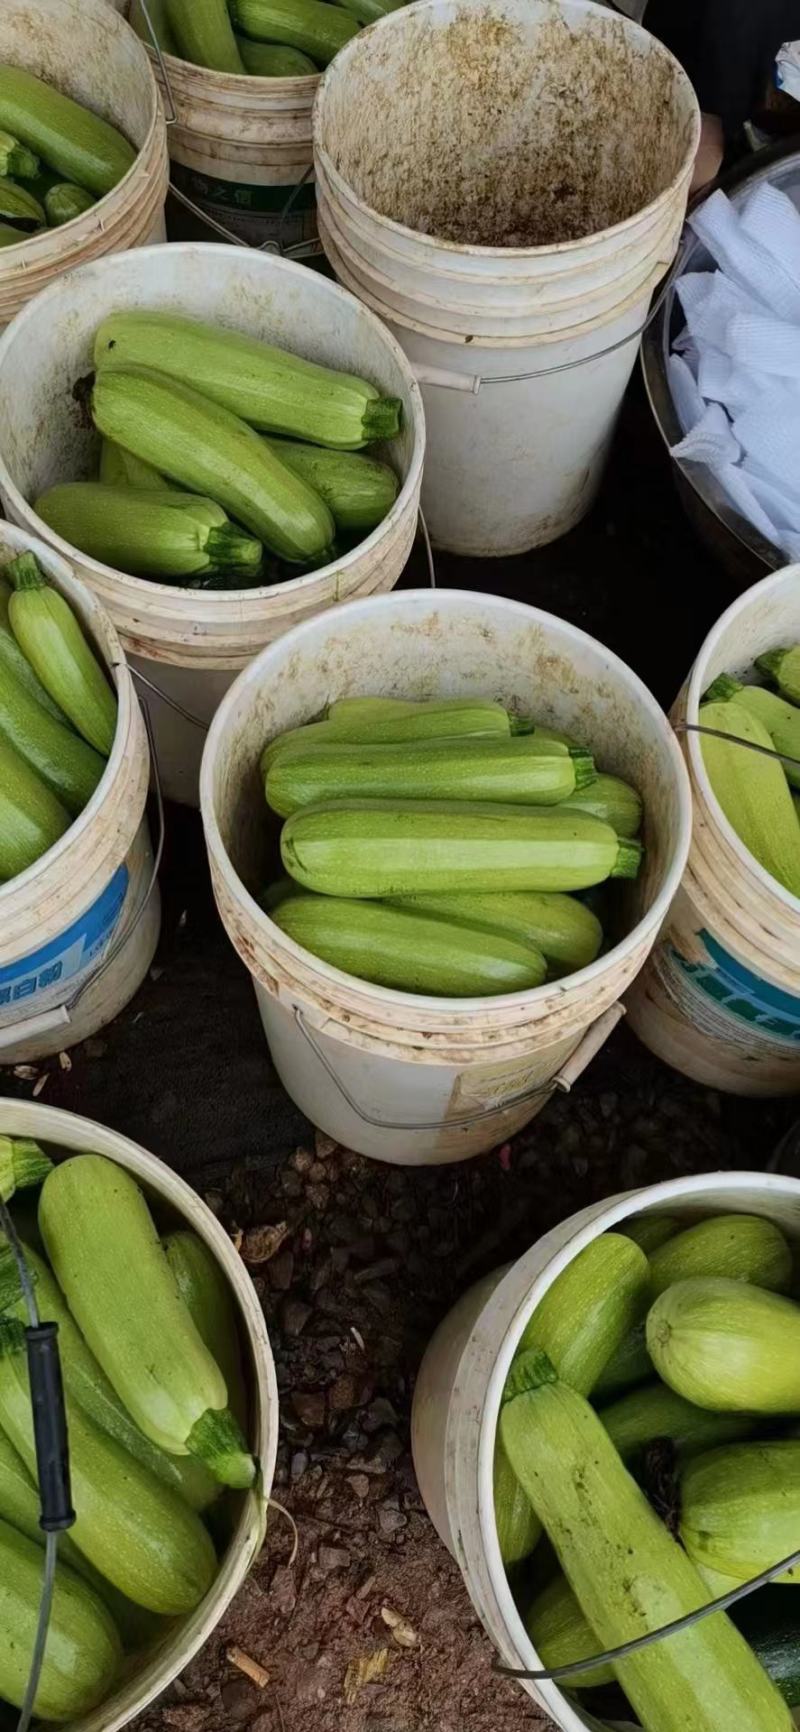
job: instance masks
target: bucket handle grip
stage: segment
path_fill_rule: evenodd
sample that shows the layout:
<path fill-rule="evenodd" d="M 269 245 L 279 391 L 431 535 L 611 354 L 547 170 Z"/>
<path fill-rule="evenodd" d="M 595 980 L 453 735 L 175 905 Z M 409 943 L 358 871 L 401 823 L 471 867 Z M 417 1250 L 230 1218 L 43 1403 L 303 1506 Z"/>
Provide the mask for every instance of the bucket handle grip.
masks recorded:
<path fill-rule="evenodd" d="M 68 1027 L 74 1013 L 86 991 L 97 983 L 135 933 L 149 903 L 159 873 L 165 838 L 165 812 L 152 726 L 146 705 L 142 703 L 141 707 L 149 745 L 153 786 L 158 818 L 158 830 L 152 865 L 147 883 L 131 921 L 111 944 L 97 969 L 87 975 L 71 998 L 25 1019 L 0 1028 L 0 1051 L 23 1041 L 48 1033 L 61 1026 Z"/>
<path fill-rule="evenodd" d="M 569 1094 L 574 1083 L 604 1044 L 624 1013 L 624 1007 L 618 1001 L 596 1019 L 558 1073 L 546 1083 L 524 1091 L 503 1101 L 456 1119 L 448 1117 L 427 1122 L 411 1121 L 393 1121 L 374 1116 L 358 1103 L 334 1069 L 311 1030 L 299 1006 L 294 1005 L 294 1018 L 297 1026 L 347 1105 L 363 1123 L 376 1128 L 394 1131 L 427 1132 L 470 1127 L 477 1122 L 510 1111 L 523 1104 L 542 1098 L 543 1102 L 556 1092 Z"/>

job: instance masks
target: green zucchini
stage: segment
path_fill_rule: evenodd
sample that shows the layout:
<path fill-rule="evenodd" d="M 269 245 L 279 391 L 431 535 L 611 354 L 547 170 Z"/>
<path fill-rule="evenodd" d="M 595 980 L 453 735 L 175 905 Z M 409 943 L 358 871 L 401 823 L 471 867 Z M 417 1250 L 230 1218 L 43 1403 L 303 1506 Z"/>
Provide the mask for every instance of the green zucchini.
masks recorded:
<path fill-rule="evenodd" d="M 734 1606 L 730 1615 L 747 1640 L 791 1707 L 800 1707 L 800 1605 L 795 1597 L 787 1595 L 778 1588 L 768 1587 L 756 1592 Z"/>
<path fill-rule="evenodd" d="M 240 74 L 244 71 L 225 0 L 165 0 L 167 20 L 182 57 L 192 64 L 225 73 Z"/>
<path fill-rule="evenodd" d="M 800 760 L 800 714 L 797 707 L 776 693 L 761 686 L 745 685 L 730 676 L 723 674 L 716 679 L 705 696 L 707 701 L 732 699 L 760 720 L 769 733 L 774 749 L 788 758 Z M 800 788 L 800 761 L 794 764 L 786 762 L 781 766 L 791 786 Z"/>
<path fill-rule="evenodd" d="M 634 1457 L 655 1440 L 668 1439 L 679 1455 L 685 1458 L 723 1443 L 734 1442 L 751 1434 L 758 1423 L 749 1415 L 711 1413 L 694 1405 L 659 1382 L 651 1382 L 624 1395 L 615 1402 L 599 1409 L 599 1415 L 615 1447 L 623 1459 Z"/>
<path fill-rule="evenodd" d="M 18 684 L 22 685 L 31 697 L 54 718 L 62 723 L 66 723 L 66 718 L 39 680 L 14 638 L 9 619 L 9 601 L 13 589 L 0 574 L 0 681 L 10 674 Z"/>
<path fill-rule="evenodd" d="M 25 179 L 36 179 L 41 172 L 41 163 L 37 156 L 8 132 L 0 129 L 0 175 L 10 177 L 16 180 Z"/>
<path fill-rule="evenodd" d="M 729 741 L 704 734 L 700 736 L 702 757 L 711 786 L 726 818 L 752 857 L 791 894 L 800 897 L 800 826 L 784 771 L 778 760 Z M 700 725 L 773 752 L 772 738 L 759 718 L 733 700 L 702 704 L 699 711 Z"/>
<path fill-rule="evenodd" d="M 406 4 L 408 0 L 337 0 L 342 5 L 358 19 L 359 23 L 365 25 L 378 20 Z"/>
<path fill-rule="evenodd" d="M 248 75 L 265 78 L 289 78 L 317 76 L 319 69 L 313 60 L 306 54 L 291 46 L 253 41 L 240 35 L 236 40 L 245 71 Z"/>
<path fill-rule="evenodd" d="M 559 1573 L 533 1600 L 525 1617 L 525 1625 L 543 1668 L 554 1669 L 572 1664 L 581 1659 L 590 1658 L 600 1650 L 600 1645 L 564 1575 Z M 564 1680 L 563 1686 L 566 1690 L 598 1688 L 615 1683 L 616 1677 L 612 1663 L 602 1664 Z"/>
<path fill-rule="evenodd" d="M 744 1412 L 770 1414 L 800 1414 L 800 1307 L 787 1298 L 743 1282 L 711 1277 L 686 1280 L 669 1287 L 653 1304 L 647 1318 L 647 1346 L 658 1375 L 676 1392 L 713 1412 Z"/>
<path fill-rule="evenodd" d="M 597 1385 L 596 1396 L 604 1401 L 639 1385 L 652 1376 L 653 1367 L 647 1349 L 645 1337 L 645 1323 L 643 1318 L 632 1329 L 615 1354 L 611 1356 Z"/>
<path fill-rule="evenodd" d="M 14 224 L 24 225 L 26 229 L 45 226 L 45 211 L 37 198 L 26 188 L 18 186 L 13 180 L 0 176 L 0 217 Z"/>
<path fill-rule="evenodd" d="M 224 1375 L 230 1407 L 240 1425 L 245 1426 L 247 1418 L 247 1400 L 236 1313 L 229 1285 L 216 1258 L 198 1235 L 187 1230 L 177 1230 L 163 1240 L 165 1254 L 180 1294 L 202 1339 Z"/>
<path fill-rule="evenodd" d="M 44 1662 L 34 1702 L 35 1714 L 49 1722 L 72 1722 L 98 1706 L 110 1692 L 122 1662 L 122 1645 L 110 1614 L 90 1587 L 62 1563 L 57 1563 Z M 0 1520 L 0 1695 L 18 1709 L 25 1697 L 38 1622 L 42 1587 L 42 1548 L 13 1527 Z"/>
<path fill-rule="evenodd" d="M 116 488 L 129 487 L 159 492 L 169 488 L 169 483 L 157 470 L 110 440 L 102 439 L 98 479 L 105 485 Z"/>
<path fill-rule="evenodd" d="M 102 371 L 111 360 L 117 366 L 154 370 L 187 386 L 263 432 L 270 432 L 338 449 L 355 450 L 372 441 L 392 438 L 400 431 L 401 405 L 399 398 L 382 398 L 374 386 L 355 376 L 325 367 L 243 334 L 165 312 L 130 311 L 111 314 L 100 324 L 95 341 L 95 366 Z M 349 20 L 322 0 L 285 0 L 308 5 L 351 28 Z"/>
<path fill-rule="evenodd" d="M 142 1192 L 129 1174 L 103 1157 L 80 1154 L 55 1167 L 41 1192 L 39 1215 L 42 1234 L 53 1270 L 84 1338 L 134 1420 L 149 1439 L 171 1454 L 197 1456 L 222 1483 L 243 1490 L 255 1481 L 255 1464 L 228 1406 L 224 1378 L 204 1344 L 178 1292 Z"/>
<path fill-rule="evenodd" d="M 0 732 L 0 882 L 11 879 L 25 871 L 56 843 L 69 827 L 71 820 L 67 811 L 28 763 Z"/>
<path fill-rule="evenodd" d="M 224 510 L 210 498 L 166 488 L 157 491 L 130 486 L 113 487 L 103 482 L 74 482 L 54 486 L 37 499 L 35 509 L 44 522 L 73 547 L 117 570 L 140 576 L 178 580 L 205 572 L 242 572 L 246 579 L 257 574 L 262 562 L 262 544 L 230 522 Z"/>
<path fill-rule="evenodd" d="M 618 835 L 626 837 L 635 837 L 641 828 L 642 816 L 642 801 L 635 789 L 619 778 L 600 772 L 591 784 L 578 788 L 562 802 L 562 810 L 576 810 L 590 813 L 610 824 Z"/>
<path fill-rule="evenodd" d="M 0 248 L 12 247 L 21 244 L 29 237 L 19 229 L 10 224 L 0 221 Z"/>
<path fill-rule="evenodd" d="M 453 921 L 504 933 L 525 942 L 535 944 L 547 961 L 549 974 L 574 971 L 589 965 L 599 953 L 603 937 L 600 923 L 589 909 L 572 897 L 556 893 L 539 893 L 531 891 L 489 894 L 419 895 L 397 899 L 397 906 Z"/>
<path fill-rule="evenodd" d="M 542 985 L 546 971 L 545 959 L 535 946 L 483 929 L 476 929 L 380 903 L 330 896 L 295 895 L 280 901 L 270 912 L 274 923 L 303 948 L 344 972 L 399 991 L 446 997 L 468 997 L 527 991 Z"/>
<path fill-rule="evenodd" d="M 776 1440 L 765 1442 L 744 1442 L 714 1449 L 688 1463 L 681 1477 L 680 1537 L 689 1556 L 697 1564 L 739 1582 L 749 1581 L 800 1547 L 800 1441 Z M 778 1584 L 800 1585 L 800 1565 L 777 1578 Z"/>
<path fill-rule="evenodd" d="M 588 815 L 493 804 L 445 802 L 388 802 L 363 800 L 314 805 L 293 814 L 282 827 L 281 852 L 284 869 L 304 887 L 330 895 L 383 898 L 427 892 L 570 891 L 613 877 L 636 877 L 641 851 L 636 841 L 618 839 L 610 827 Z"/>
<path fill-rule="evenodd" d="M 44 206 L 48 224 L 51 228 L 62 226 L 87 212 L 96 202 L 94 195 L 73 183 L 60 182 L 47 191 L 45 197 Z"/>
<path fill-rule="evenodd" d="M 794 704 L 800 704 L 800 645 L 794 644 L 781 647 L 757 657 L 755 664 L 759 671 L 776 684 L 784 697 Z"/>
<path fill-rule="evenodd" d="M 36 1142 L 30 1139 L 0 1135 L 0 1198 L 7 1203 L 20 1190 L 41 1185 L 51 1170 L 53 1163 Z"/>
<path fill-rule="evenodd" d="M 672 1237 L 678 1230 L 680 1224 L 677 1217 L 648 1214 L 633 1220 L 627 1219 L 615 1229 L 634 1240 L 645 1252 L 649 1256 Z"/>
<path fill-rule="evenodd" d="M 543 1350 L 565 1380 L 585 1395 L 591 1392 L 608 1357 L 625 1336 L 647 1301 L 648 1264 L 643 1252 L 628 1239 L 611 1233 L 598 1237 L 573 1258 L 548 1289 L 525 1328 L 515 1358 L 534 1347 Z M 542 1530 L 508 1460 L 499 1429 L 495 1439 L 494 1476 L 494 1509 L 501 1555 L 507 1567 L 521 1560 L 533 1549 Z"/>
<path fill-rule="evenodd" d="M 133 1458 L 195 1510 L 201 1511 L 210 1505 L 219 1493 L 219 1484 L 198 1460 L 167 1453 L 152 1442 L 136 1425 L 86 1343 L 46 1262 L 25 1242 L 25 1256 L 36 1283 L 37 1300 L 42 1317 L 58 1324 L 61 1366 L 64 1385 L 71 1401 L 79 1406 L 94 1425 L 127 1451 Z M 24 1323 L 27 1317 L 15 1262 L 0 1249 L 0 1310 Z"/>
<path fill-rule="evenodd" d="M 180 58 L 178 46 L 167 17 L 166 0 L 146 0 L 148 17 L 146 17 L 140 0 L 133 0 L 129 15 L 129 21 L 135 32 L 148 48 L 153 48 L 153 31 L 163 54 L 168 53 Z"/>
<path fill-rule="evenodd" d="M 328 450 L 318 445 L 266 438 L 266 442 L 276 456 L 317 491 L 327 504 L 339 531 L 367 533 L 381 523 L 391 509 L 398 495 L 400 484 L 394 470 L 387 464 L 358 452 Z"/>
<path fill-rule="evenodd" d="M 105 770 L 105 759 L 65 724 L 54 719 L 16 679 L 10 671 L 0 672 L 0 732 L 40 776 L 45 784 L 73 816 L 78 815 L 90 800 Z"/>
<path fill-rule="evenodd" d="M 33 553 L 25 553 L 4 568 L 15 586 L 8 605 L 10 623 L 18 644 L 44 686 L 84 739 L 107 758 L 113 745 L 117 721 L 117 701 L 105 673 L 86 640 L 69 603 L 46 580 Z"/>
<path fill-rule="evenodd" d="M 358 32 L 359 25 L 356 19 L 321 0 L 229 0 L 229 9 L 236 30 L 257 40 L 290 45 L 308 54 L 319 66 L 326 66 L 346 43 Z"/>
<path fill-rule="evenodd" d="M 213 1545 L 198 1515 L 88 1419 L 80 1407 L 67 1399 L 71 1483 L 76 1519 L 70 1533 L 73 1542 L 96 1569 L 135 1604 L 162 1615 L 186 1613 L 197 1607 L 214 1580 L 217 1566 Z M 0 1343 L 0 1424 L 32 1475 L 37 1470 L 23 1326 L 17 1322 L 4 1321 Z"/>
<path fill-rule="evenodd" d="M 330 799 L 494 801 L 518 805 L 555 806 L 571 791 L 594 779 L 592 757 L 580 748 L 572 752 L 531 735 L 502 738 L 418 742 L 412 751 L 407 744 L 330 743 L 279 755 L 266 774 L 265 792 L 268 805 L 281 817 Z"/>
<path fill-rule="evenodd" d="M 327 560 L 334 541 L 334 523 L 327 508 L 317 494 L 273 457 L 256 433 L 228 409 L 164 374 L 138 367 L 123 368 L 106 364 L 97 372 L 92 397 L 92 413 L 99 431 L 189 490 L 211 496 L 277 555 L 290 561 Z"/>
<path fill-rule="evenodd" d="M 67 179 L 100 196 L 112 190 L 134 164 L 137 152 L 118 129 L 33 74 L 17 66 L 3 65 L 0 69 L 0 124 L 44 159 L 48 166 Z"/>
<path fill-rule="evenodd" d="M 342 700 L 331 705 L 326 719 L 289 730 L 271 739 L 263 749 L 260 763 L 261 772 L 264 777 L 274 761 L 285 752 L 304 752 L 320 745 L 337 742 L 375 745 L 469 737 L 473 736 L 509 740 L 509 715 L 499 704 L 477 699 L 435 701 L 429 704 L 395 704 L 389 700 Z"/>
<path fill-rule="evenodd" d="M 655 1513 L 621 1461 L 599 1418 L 581 1395 L 559 1380 L 546 1356 L 535 1350 L 520 1357 L 509 1376 L 500 1421 L 501 1434 L 510 1460 L 546 1530 L 590 1628 L 595 1631 L 601 1651 L 657 1629 L 707 1603 L 708 1593 L 695 1567 Z M 792 1732 L 789 1709 L 726 1614 L 715 1614 L 686 1630 L 614 1663 L 615 1674 L 646 1732 Z"/>

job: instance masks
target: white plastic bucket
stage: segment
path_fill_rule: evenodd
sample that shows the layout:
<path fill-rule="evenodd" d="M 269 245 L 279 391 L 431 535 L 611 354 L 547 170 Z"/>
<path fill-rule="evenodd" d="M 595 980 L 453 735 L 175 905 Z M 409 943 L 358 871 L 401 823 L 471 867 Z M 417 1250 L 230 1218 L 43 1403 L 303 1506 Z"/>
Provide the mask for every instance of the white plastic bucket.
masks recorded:
<path fill-rule="evenodd" d="M 164 206 L 168 183 L 168 164 L 164 118 L 156 84 L 142 44 L 106 0 L 4 0 L 0 12 L 0 62 L 23 67 L 119 127 L 139 152 L 135 163 L 115 188 L 70 224 L 38 234 L 0 252 L 0 328 L 9 322 L 24 304 L 55 279 L 83 261 L 165 239 Z"/>
<path fill-rule="evenodd" d="M 449 591 L 411 591 L 350 603 L 334 614 L 309 621 L 271 646 L 241 675 L 222 703 L 209 732 L 201 776 L 201 807 L 217 905 L 231 940 L 251 973 L 272 1056 L 287 1091 L 312 1121 L 347 1146 L 378 1159 L 409 1164 L 444 1163 L 482 1152 L 524 1125 L 557 1087 L 569 1086 L 619 1015 L 616 1002 L 648 953 L 676 889 L 686 857 L 690 824 L 687 779 L 667 720 L 640 680 L 605 648 L 561 620 L 501 597 Z M 331 968 L 288 939 L 265 914 L 254 896 L 276 871 L 275 847 L 257 767 L 266 740 L 311 718 L 338 697 L 372 693 L 407 697 L 478 695 L 494 698 L 590 741 L 603 764 L 639 786 L 645 799 L 647 863 L 626 907 L 627 936 L 589 968 L 532 992 L 455 1001 L 389 991 Z"/>
<path fill-rule="evenodd" d="M 173 185 L 207 217 L 253 247 L 274 242 L 286 249 L 316 236 L 313 178 L 312 109 L 320 75 L 269 79 L 210 70 L 163 52 L 160 59 L 144 38 L 171 122 L 168 135 Z M 117 0 L 123 10 L 130 11 L 128 0 Z"/>
<path fill-rule="evenodd" d="M 704 766 L 699 735 L 690 732 L 681 735 L 692 786 L 694 810 L 692 842 L 684 880 L 655 953 L 627 1002 L 631 1024 L 643 1042 L 663 1060 L 700 1082 L 737 1094 L 775 1096 L 800 1091 L 800 903 L 761 867 L 739 839 L 717 802 Z M 775 572 L 740 596 L 720 618 L 706 639 L 672 713 L 676 723 L 696 724 L 702 695 L 719 673 L 728 672 L 745 681 L 753 677 L 755 656 L 800 638 L 800 565 Z"/>
<path fill-rule="evenodd" d="M 63 1154 L 89 1151 L 107 1157 L 132 1174 L 157 1208 L 198 1234 L 214 1256 L 231 1289 L 239 1327 L 249 1399 L 249 1441 L 260 1467 L 260 1483 L 248 1494 L 231 1494 L 230 1504 L 235 1523 L 216 1578 L 204 1600 L 188 1618 L 177 1620 L 156 1645 L 131 1659 L 113 1695 L 96 1710 L 70 1725 L 70 1732 L 118 1732 L 168 1687 L 213 1633 L 258 1555 L 265 1533 L 267 1508 L 274 1474 L 278 1437 L 278 1396 L 273 1359 L 262 1309 L 249 1276 L 225 1231 L 206 1204 L 187 1183 L 139 1145 L 95 1122 L 39 1103 L 0 1099 L 0 1134 L 31 1137 L 42 1142 L 55 1160 Z"/>
<path fill-rule="evenodd" d="M 443 1541 L 457 1561 L 474 1606 L 503 1663 L 514 1669 L 538 1669 L 542 1664 L 528 1636 L 508 1585 L 500 1554 L 493 1511 L 493 1455 L 500 1400 L 508 1370 L 525 1325 L 555 1279 L 586 1245 L 634 1214 L 667 1211 L 681 1219 L 722 1212 L 755 1213 L 773 1220 L 796 1240 L 800 1234 L 800 1181 L 761 1173 L 723 1172 L 681 1178 L 592 1204 L 555 1227 L 506 1272 L 502 1271 L 473 1287 L 449 1313 L 430 1342 L 417 1378 L 412 1416 L 412 1450 L 418 1484 L 429 1515 Z M 605 1724 L 582 1712 L 555 1683 L 524 1683 L 523 1687 L 563 1732 L 579 1732 Z"/>
<path fill-rule="evenodd" d="M 699 134 L 699 113 L 692 86 L 675 60 L 641 27 L 586 0 L 422 0 L 354 37 L 324 74 L 315 105 L 314 144 L 322 242 L 339 279 L 390 325 L 418 370 L 430 424 L 423 505 L 434 542 L 457 553 L 492 557 L 517 553 L 560 536 L 584 515 L 594 497 L 653 288 L 675 256 Z M 369 144 L 377 128 L 385 143 L 378 153 Z"/>
<path fill-rule="evenodd" d="M 49 580 L 66 596 L 96 650 L 112 672 L 118 700 L 117 731 L 107 767 L 89 803 L 60 840 L 26 871 L 0 886 L 0 1063 L 11 1064 L 52 1054 L 87 1038 L 117 1015 L 137 991 L 152 961 L 160 930 L 160 900 L 145 808 L 150 766 L 146 729 L 118 636 L 102 608 L 49 547 L 6 523 L 0 523 L 0 565 L 32 548 Z"/>
<path fill-rule="evenodd" d="M 132 663 L 152 685 L 199 720 L 196 726 L 154 695 L 149 697 L 162 785 L 168 796 L 195 804 L 204 729 L 234 676 L 263 646 L 305 618 L 347 598 L 393 588 L 405 567 L 416 533 L 425 439 L 421 394 L 402 350 L 363 305 L 317 273 L 263 254 L 216 245 L 187 242 L 102 260 L 75 272 L 27 307 L 0 341 L 0 496 L 8 516 L 53 544 L 108 609 Z M 399 496 L 384 521 L 350 552 L 312 573 L 256 590 L 199 592 L 130 577 L 78 553 L 40 521 L 30 501 L 51 483 L 90 474 L 97 461 L 97 436 L 77 417 L 72 392 L 75 381 L 91 370 L 94 335 L 101 320 L 114 309 L 141 307 L 166 309 L 238 329 L 337 368 L 364 375 L 403 403 L 404 429 L 384 452 L 403 478 Z"/>

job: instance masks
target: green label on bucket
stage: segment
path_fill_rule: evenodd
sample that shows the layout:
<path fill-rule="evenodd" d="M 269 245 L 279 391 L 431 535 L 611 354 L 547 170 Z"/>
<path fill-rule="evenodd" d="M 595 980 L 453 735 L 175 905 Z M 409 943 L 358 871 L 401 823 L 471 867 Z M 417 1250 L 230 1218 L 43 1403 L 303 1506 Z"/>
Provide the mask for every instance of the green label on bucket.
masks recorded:
<path fill-rule="evenodd" d="M 800 1045 L 800 999 L 773 985 L 751 971 L 738 961 L 705 929 L 697 934 L 707 954 L 708 962 L 688 961 L 674 946 L 670 946 L 670 957 L 688 981 L 709 1000 L 725 1018 L 746 1027 L 749 1039 L 785 1042 L 791 1045 Z"/>
<path fill-rule="evenodd" d="M 101 895 L 72 926 L 35 952 L 0 968 L 0 1012 L 20 1006 L 21 1011 L 36 1010 L 43 996 L 58 998 L 58 989 L 82 973 L 97 960 L 111 937 L 120 917 L 129 882 L 128 867 L 122 863 Z"/>

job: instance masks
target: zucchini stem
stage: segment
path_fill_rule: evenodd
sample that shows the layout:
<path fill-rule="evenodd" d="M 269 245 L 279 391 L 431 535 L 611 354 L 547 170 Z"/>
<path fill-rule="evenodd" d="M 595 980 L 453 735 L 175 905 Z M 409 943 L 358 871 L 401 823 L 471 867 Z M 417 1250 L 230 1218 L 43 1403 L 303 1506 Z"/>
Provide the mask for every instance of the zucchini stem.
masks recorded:
<path fill-rule="evenodd" d="M 726 701 L 734 698 L 743 688 L 742 683 L 727 674 L 723 673 L 714 680 L 704 695 L 703 702 Z"/>
<path fill-rule="evenodd" d="M 363 424 L 364 439 L 368 442 L 392 439 L 400 433 L 402 422 L 402 400 L 396 397 L 372 398 L 365 405 Z"/>
<path fill-rule="evenodd" d="M 505 1383 L 502 1400 L 502 1407 L 506 1406 L 517 1397 L 534 1393 L 544 1385 L 559 1382 L 558 1374 L 549 1357 L 542 1349 L 530 1348 L 519 1353 L 513 1362 Z"/>
<path fill-rule="evenodd" d="M 262 558 L 262 545 L 258 540 L 247 535 L 231 523 L 209 529 L 205 551 L 211 563 L 221 570 L 242 571 L 254 575 L 260 569 Z"/>
<path fill-rule="evenodd" d="M 641 843 L 631 838 L 618 838 L 618 852 L 616 860 L 609 876 L 613 878 L 634 879 L 638 876 L 642 857 L 644 851 Z"/>
<path fill-rule="evenodd" d="M 248 1490 L 254 1483 L 256 1476 L 256 1463 L 247 1449 L 245 1440 L 237 1422 L 230 1410 L 226 1408 L 221 1410 L 208 1409 L 195 1423 L 186 1440 L 188 1453 L 200 1460 L 220 1483 L 238 1490 Z"/>
<path fill-rule="evenodd" d="M 53 1165 L 52 1161 L 45 1155 L 37 1143 L 29 1139 L 0 1136 L 0 1197 L 7 1202 L 13 1197 L 16 1191 L 43 1183 Z"/>
<path fill-rule="evenodd" d="M 47 587 L 47 580 L 42 572 L 35 554 L 27 552 L 17 556 L 3 569 L 17 591 L 34 590 Z"/>
<path fill-rule="evenodd" d="M 592 755 L 583 747 L 568 747 L 568 755 L 573 762 L 575 781 L 575 792 L 589 786 L 597 780 L 597 773 Z"/>

